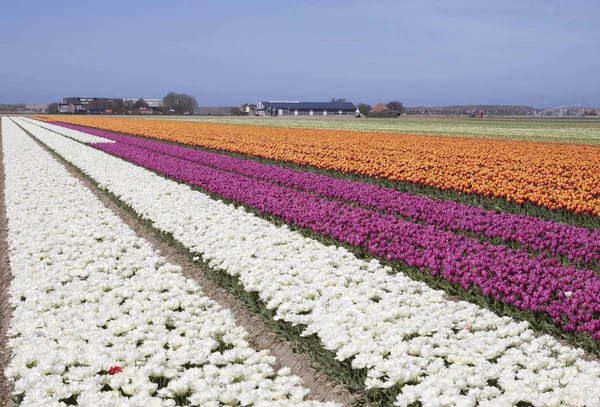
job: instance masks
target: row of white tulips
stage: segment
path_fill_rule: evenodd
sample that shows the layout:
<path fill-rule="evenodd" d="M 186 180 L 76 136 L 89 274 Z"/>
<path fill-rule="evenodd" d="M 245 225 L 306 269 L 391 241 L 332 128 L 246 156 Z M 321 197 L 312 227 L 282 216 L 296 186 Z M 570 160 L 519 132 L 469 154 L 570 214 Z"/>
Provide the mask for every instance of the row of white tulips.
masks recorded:
<path fill-rule="evenodd" d="M 170 233 L 193 252 L 200 254 L 214 267 L 239 278 L 246 290 L 257 292 L 267 306 L 276 311 L 276 318 L 305 326 L 304 335 L 316 334 L 325 348 L 335 352 L 340 361 L 351 358 L 353 369 L 368 368 L 367 388 L 382 388 L 403 385 L 396 404 L 402 407 L 419 400 L 424 406 L 458 405 L 505 406 L 527 401 L 535 406 L 600 406 L 600 364 L 582 359 L 583 351 L 560 344 L 548 335 L 537 335 L 525 324 L 500 316 L 472 304 L 448 300 L 443 293 L 400 274 L 393 275 L 376 261 L 361 261 L 343 248 L 330 247 L 257 217 L 241 208 L 236 208 L 144 169 L 38 127 L 22 123 L 32 134 L 128 205 L 142 217 L 151 221 L 156 228 Z"/>
<path fill-rule="evenodd" d="M 86 144 L 101 143 L 114 143 L 114 140 L 109 140 L 105 138 L 92 135 L 82 132 L 73 130 L 52 124 L 41 121 L 35 120 L 28 118 L 24 117 L 20 119 L 29 123 L 33 123 L 39 126 L 51 131 L 58 132 L 68 137 Z"/>
<path fill-rule="evenodd" d="M 182 403 L 199 406 L 238 405 L 318 406 L 324 404 L 303 400 L 308 390 L 302 387 L 299 378 L 289 374 L 289 368 L 274 371 L 275 359 L 268 351 L 257 352 L 247 344 L 245 331 L 236 326 L 231 314 L 203 295 L 198 285 L 182 276 L 179 267 L 168 263 L 99 201 L 86 186 L 72 176 L 12 121 L 3 118 L 2 123 L 10 263 L 13 278 L 9 292 L 13 314 L 8 336 L 13 356 L 5 375 L 14 382 L 14 395 L 21 406 L 63 406 L 74 403 L 85 406 L 172 406 Z"/>

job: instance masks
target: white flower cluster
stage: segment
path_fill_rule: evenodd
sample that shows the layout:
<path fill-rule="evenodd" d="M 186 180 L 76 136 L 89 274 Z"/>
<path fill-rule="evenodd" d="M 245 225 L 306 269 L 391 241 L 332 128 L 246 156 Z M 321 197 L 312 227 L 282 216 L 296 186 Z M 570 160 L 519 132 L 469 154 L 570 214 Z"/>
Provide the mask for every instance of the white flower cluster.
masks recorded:
<path fill-rule="evenodd" d="M 115 141 L 111 140 L 101 137 L 92 135 L 82 132 L 73 130 L 52 124 L 37 120 L 30 119 L 25 117 L 20 119 L 26 122 L 63 135 L 83 143 L 89 144 L 98 143 L 115 143 Z"/>
<path fill-rule="evenodd" d="M 308 390 L 301 386 L 301 380 L 286 368 L 274 372 L 275 358 L 267 351 L 256 352 L 245 340 L 246 332 L 236 325 L 231 314 L 203 295 L 197 284 L 182 275 L 179 267 L 169 264 L 110 211 L 86 188 L 10 120 L 2 119 L 9 244 L 9 258 L 13 278 L 9 291 L 13 314 L 8 334 L 13 356 L 5 375 L 14 382 L 14 392 L 21 406 L 64 406 L 75 403 L 86 406 L 171 406 L 179 405 L 210 406 L 230 405 L 254 406 L 333 406 L 337 404 L 303 400 Z"/>
<path fill-rule="evenodd" d="M 212 266 L 238 277 L 246 290 L 256 292 L 269 308 L 276 310 L 276 318 L 295 324 L 307 325 L 303 335 L 317 334 L 324 347 L 336 353 L 338 360 L 351 360 L 353 368 L 368 370 L 366 385 L 371 388 L 385 388 L 403 384 L 396 404 L 404 407 L 418 400 L 424 406 L 506 406 L 524 402 L 539 406 L 600 406 L 600 363 L 583 360 L 581 350 L 561 345 L 550 336 L 535 334 L 528 326 L 465 302 L 446 299 L 443 293 L 399 274 L 393 275 L 377 261 L 363 262 L 343 248 L 329 247 L 283 227 L 278 227 L 247 212 L 213 199 L 186 186 L 165 179 L 137 166 L 41 129 L 33 134 L 130 206 L 141 216 L 152 221 L 156 228 L 171 233 L 191 251 L 202 255 Z"/>

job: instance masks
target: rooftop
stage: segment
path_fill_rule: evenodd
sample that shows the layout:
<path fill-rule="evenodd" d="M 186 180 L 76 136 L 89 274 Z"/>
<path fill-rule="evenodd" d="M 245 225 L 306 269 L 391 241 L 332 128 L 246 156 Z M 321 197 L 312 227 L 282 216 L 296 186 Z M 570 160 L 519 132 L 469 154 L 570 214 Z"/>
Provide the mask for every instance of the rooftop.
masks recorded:
<path fill-rule="evenodd" d="M 309 109 L 318 110 L 356 110 L 356 106 L 350 102 L 336 103 L 338 102 L 311 102 L 289 101 L 261 101 L 261 103 L 265 109 L 269 108 L 282 109 L 301 109 L 305 110 Z"/>

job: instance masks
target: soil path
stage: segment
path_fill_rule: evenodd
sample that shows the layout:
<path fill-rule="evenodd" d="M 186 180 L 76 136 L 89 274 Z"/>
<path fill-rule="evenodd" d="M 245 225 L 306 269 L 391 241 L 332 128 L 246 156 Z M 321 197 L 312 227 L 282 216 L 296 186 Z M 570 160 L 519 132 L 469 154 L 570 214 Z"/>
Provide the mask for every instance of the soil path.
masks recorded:
<path fill-rule="evenodd" d="M 0 405 L 10 407 L 14 405 L 12 399 L 12 383 L 8 381 L 4 374 L 5 369 L 10 361 L 12 353 L 8 347 L 6 333 L 9 327 L 11 316 L 11 308 L 8 302 L 8 289 L 12 278 L 9 267 L 7 238 L 8 232 L 4 195 L 5 185 L 5 178 L 3 160 L 2 133 L 1 120 L 10 120 L 5 117 L 0 119 Z"/>

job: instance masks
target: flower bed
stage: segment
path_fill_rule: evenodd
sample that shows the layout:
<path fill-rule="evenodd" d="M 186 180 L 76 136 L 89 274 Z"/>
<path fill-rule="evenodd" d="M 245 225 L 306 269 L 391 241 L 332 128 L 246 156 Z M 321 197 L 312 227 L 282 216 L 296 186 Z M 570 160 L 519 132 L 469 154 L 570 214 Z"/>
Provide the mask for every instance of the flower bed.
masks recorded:
<path fill-rule="evenodd" d="M 70 129 L 66 128 L 60 128 L 63 126 L 58 126 L 54 124 L 42 121 L 34 120 L 27 118 L 22 118 L 20 119 L 29 123 L 37 125 L 51 131 L 58 132 L 68 137 L 81 142 L 89 144 L 94 143 L 114 143 L 114 141 L 109 139 L 98 136 L 92 135 L 88 133 L 78 131 L 74 131 Z"/>
<path fill-rule="evenodd" d="M 236 158 L 224 155 L 167 144 L 141 138 L 131 137 L 64 123 L 56 122 L 57 126 L 79 131 L 121 143 L 132 145 L 215 168 L 278 184 L 303 191 L 313 192 L 322 197 L 339 200 L 399 216 L 406 220 L 432 225 L 445 230 L 464 233 L 469 233 L 481 238 L 498 240 L 507 243 L 515 243 L 520 247 L 536 254 L 551 257 L 560 257 L 579 266 L 591 266 L 597 269 L 600 262 L 600 232 L 597 228 L 592 230 L 526 216 L 503 213 L 462 205 L 449 201 L 431 199 L 362 183 L 332 178 L 322 175 L 303 172 Z"/>
<path fill-rule="evenodd" d="M 88 406 L 263 405 L 267 401 L 274 405 L 314 406 L 335 404 L 302 401 L 309 391 L 302 387 L 298 377 L 289 375 L 289 369 L 274 370 L 275 358 L 266 351 L 257 352 L 247 344 L 244 330 L 237 327 L 231 314 L 203 295 L 199 287 L 181 275 L 179 267 L 169 264 L 110 211 L 88 190 L 10 120 L 2 119 L 10 266 L 13 276 L 9 293 L 13 311 L 9 335 L 13 356 L 5 375 L 14 382 L 15 401 L 21 406 L 47 406 L 84 405 Z"/>
<path fill-rule="evenodd" d="M 400 274 L 392 275 L 376 261 L 367 262 L 357 259 L 345 249 L 325 245 L 282 227 L 278 227 L 245 211 L 215 200 L 184 185 L 167 180 L 144 169 L 42 129 L 31 127 L 31 133 L 85 173 L 164 233 L 169 233 L 180 243 L 218 269 L 238 278 L 246 291 L 255 293 L 274 313 L 274 317 L 297 325 L 305 336 L 316 335 L 323 347 L 335 353 L 340 360 L 348 360 L 356 371 L 366 371 L 364 386 L 373 389 L 390 389 L 398 394 L 396 404 L 404 406 L 413 402 L 476 405 L 512 405 L 520 402 L 536 405 L 592 405 L 600 396 L 600 364 L 582 360 L 583 351 L 566 346 L 545 335 L 536 336 L 526 325 L 465 302 L 447 300 L 443 292 L 433 290 Z"/>
<path fill-rule="evenodd" d="M 198 186 L 209 192 L 245 205 L 262 213 L 273 215 L 287 223 L 311 230 L 348 244 L 358 246 L 383 259 L 403 262 L 409 266 L 443 279 L 466 290 L 476 287 L 484 296 L 505 304 L 512 305 L 523 311 L 545 314 L 566 332 L 588 332 L 594 340 L 600 340 L 600 276 L 589 270 L 562 267 L 556 259 L 532 259 L 525 253 L 463 237 L 428 226 L 410 223 L 391 216 L 322 199 L 312 194 L 196 164 L 174 157 L 128 144 L 96 144 L 99 149 L 191 185 Z"/>
<path fill-rule="evenodd" d="M 497 198 L 518 204 L 528 203 L 554 210 L 564 209 L 577 214 L 600 215 L 600 148 L 596 146 L 568 144 L 527 142 L 450 137 L 432 137 L 415 135 L 305 129 L 277 129 L 262 127 L 173 122 L 127 119 L 76 117 L 64 117 L 60 121 L 120 132 L 262 157 L 341 172 L 359 174 L 379 179 L 411 183 L 469 194 Z"/>

